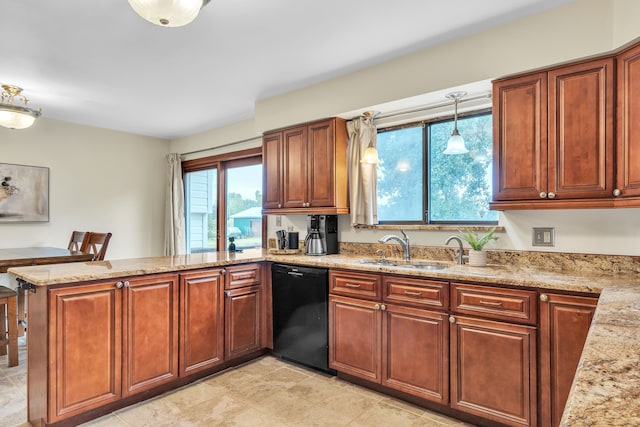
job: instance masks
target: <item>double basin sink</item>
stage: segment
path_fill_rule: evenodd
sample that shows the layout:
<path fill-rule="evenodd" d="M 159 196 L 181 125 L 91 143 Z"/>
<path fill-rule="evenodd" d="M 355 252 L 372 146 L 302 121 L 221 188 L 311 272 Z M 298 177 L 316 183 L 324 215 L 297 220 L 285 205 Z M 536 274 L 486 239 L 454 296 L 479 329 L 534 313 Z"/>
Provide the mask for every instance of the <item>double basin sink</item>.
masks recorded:
<path fill-rule="evenodd" d="M 376 266 L 394 267 L 425 270 L 442 270 L 450 267 L 450 263 L 441 262 L 412 260 L 408 261 L 381 259 L 364 259 L 359 261 L 362 264 Z"/>

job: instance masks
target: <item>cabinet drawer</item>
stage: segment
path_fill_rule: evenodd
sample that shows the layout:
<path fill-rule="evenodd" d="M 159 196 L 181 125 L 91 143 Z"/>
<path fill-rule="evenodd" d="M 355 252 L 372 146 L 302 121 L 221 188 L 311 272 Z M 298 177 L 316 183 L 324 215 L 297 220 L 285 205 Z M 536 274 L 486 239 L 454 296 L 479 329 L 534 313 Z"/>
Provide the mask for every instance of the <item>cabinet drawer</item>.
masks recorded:
<path fill-rule="evenodd" d="M 444 310 L 448 310 L 449 300 L 449 287 L 448 282 L 428 280 L 404 277 L 384 276 L 383 279 L 384 300 L 387 302 L 393 302 L 414 305 L 421 307 L 427 307 Z"/>
<path fill-rule="evenodd" d="M 261 266 L 260 264 L 245 264 L 247 265 L 232 266 L 226 267 L 226 274 L 225 289 L 229 289 L 260 284 L 261 278 L 260 272 Z"/>
<path fill-rule="evenodd" d="M 451 308 L 452 312 L 481 315 L 490 318 L 501 320 L 515 320 L 529 324 L 535 324 L 537 320 L 537 299 L 535 291 L 520 290 L 476 285 L 471 285 L 452 283 L 451 288 Z"/>
<path fill-rule="evenodd" d="M 360 273 L 348 271 L 330 270 L 330 292 L 334 294 L 353 296 L 366 299 L 381 300 L 381 276 L 373 274 Z"/>

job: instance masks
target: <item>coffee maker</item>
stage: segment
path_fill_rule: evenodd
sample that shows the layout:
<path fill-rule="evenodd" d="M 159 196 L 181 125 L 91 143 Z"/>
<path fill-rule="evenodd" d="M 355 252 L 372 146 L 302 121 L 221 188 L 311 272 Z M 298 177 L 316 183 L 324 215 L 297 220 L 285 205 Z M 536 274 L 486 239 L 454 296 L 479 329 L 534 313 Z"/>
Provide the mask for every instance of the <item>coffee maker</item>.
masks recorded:
<path fill-rule="evenodd" d="M 315 215 L 308 215 L 307 222 L 307 235 L 305 239 L 305 254 L 310 255 L 338 254 L 338 236 L 337 232 L 338 224 L 337 215 Z"/>

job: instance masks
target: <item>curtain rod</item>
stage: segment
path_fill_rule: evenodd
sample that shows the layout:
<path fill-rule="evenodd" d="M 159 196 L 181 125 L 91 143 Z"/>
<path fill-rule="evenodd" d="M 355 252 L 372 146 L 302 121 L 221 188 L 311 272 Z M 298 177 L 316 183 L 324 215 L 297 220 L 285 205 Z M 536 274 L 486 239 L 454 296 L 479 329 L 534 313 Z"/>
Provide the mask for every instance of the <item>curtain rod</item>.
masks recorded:
<path fill-rule="evenodd" d="M 419 107 L 401 110 L 392 111 L 387 113 L 382 113 L 376 116 L 375 119 L 376 120 L 409 114 L 435 109 L 447 106 L 453 105 L 453 102 L 449 101 L 443 101 Z M 491 91 L 481 94 L 469 96 L 459 100 L 457 104 L 474 101 L 481 99 L 488 98 L 490 99 L 492 95 Z"/>
<path fill-rule="evenodd" d="M 180 155 L 181 157 L 189 155 L 217 149 L 235 145 L 256 140 L 261 139 L 260 135 L 255 137 L 249 138 L 237 141 L 227 143 L 213 147 L 205 148 L 188 152 L 182 153 Z"/>

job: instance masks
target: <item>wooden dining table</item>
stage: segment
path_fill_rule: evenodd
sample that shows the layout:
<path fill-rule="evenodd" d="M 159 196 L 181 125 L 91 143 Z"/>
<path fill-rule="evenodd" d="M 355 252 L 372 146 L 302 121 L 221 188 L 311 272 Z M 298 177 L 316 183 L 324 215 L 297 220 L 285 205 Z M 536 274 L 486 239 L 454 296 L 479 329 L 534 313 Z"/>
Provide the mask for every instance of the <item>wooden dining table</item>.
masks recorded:
<path fill-rule="evenodd" d="M 9 268 L 16 267 L 76 262 L 93 261 L 94 254 L 77 251 L 72 251 L 65 248 L 49 247 L 24 247 L 22 248 L 0 248 L 0 274 L 6 273 Z M 18 290 L 17 302 L 18 318 L 18 335 L 23 337 L 25 328 L 25 296 L 24 291 Z M 17 288 L 8 283 L 13 289 Z"/>

